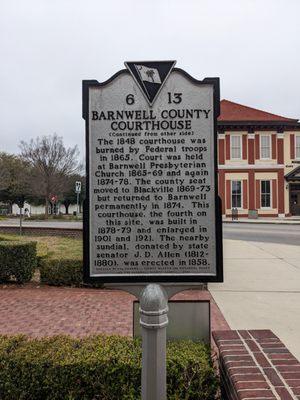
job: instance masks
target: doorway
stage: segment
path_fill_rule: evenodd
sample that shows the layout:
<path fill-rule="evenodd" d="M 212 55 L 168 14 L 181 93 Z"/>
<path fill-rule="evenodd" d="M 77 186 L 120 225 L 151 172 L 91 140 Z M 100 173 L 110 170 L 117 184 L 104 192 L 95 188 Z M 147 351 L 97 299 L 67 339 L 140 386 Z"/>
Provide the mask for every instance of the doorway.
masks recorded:
<path fill-rule="evenodd" d="M 291 214 L 296 216 L 300 216 L 300 183 L 296 183 L 298 184 L 290 184 L 290 212 Z"/>

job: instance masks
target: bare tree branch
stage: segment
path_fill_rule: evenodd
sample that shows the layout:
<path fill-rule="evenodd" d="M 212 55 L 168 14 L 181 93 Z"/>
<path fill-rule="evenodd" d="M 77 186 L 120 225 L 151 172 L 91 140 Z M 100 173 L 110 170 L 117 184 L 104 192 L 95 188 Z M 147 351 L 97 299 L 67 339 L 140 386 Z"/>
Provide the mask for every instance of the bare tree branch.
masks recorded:
<path fill-rule="evenodd" d="M 45 211 L 47 217 L 48 211 L 49 198 L 51 194 L 60 195 L 63 191 L 66 179 L 82 170 L 82 166 L 78 160 L 79 152 L 77 146 L 70 148 L 65 148 L 62 138 L 55 134 L 50 136 L 43 136 L 35 139 L 31 139 L 29 143 L 22 141 L 20 145 L 22 158 L 30 163 L 33 168 L 32 175 L 32 190 L 36 195 L 45 197 Z"/>

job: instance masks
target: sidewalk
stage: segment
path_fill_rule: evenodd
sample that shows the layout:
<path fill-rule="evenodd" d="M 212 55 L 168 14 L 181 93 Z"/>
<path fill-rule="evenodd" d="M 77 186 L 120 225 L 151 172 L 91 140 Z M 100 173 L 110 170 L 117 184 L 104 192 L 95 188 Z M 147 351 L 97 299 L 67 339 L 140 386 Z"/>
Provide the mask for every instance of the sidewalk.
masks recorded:
<path fill-rule="evenodd" d="M 222 223 L 240 223 L 261 224 L 280 224 L 282 225 L 287 224 L 296 225 L 300 225 L 300 217 L 293 216 L 295 217 L 275 218 L 276 217 L 263 218 L 259 217 L 258 219 L 240 218 L 237 219 L 239 220 L 234 220 L 233 221 L 231 217 L 223 217 L 222 221 L 224 222 Z"/>
<path fill-rule="evenodd" d="M 80 337 L 92 334 L 114 334 L 132 336 L 133 320 L 133 303 L 135 297 L 125 292 L 117 290 L 112 290 L 69 288 L 61 288 L 27 285 L 22 287 L 0 286 L 0 335 L 26 334 L 32 337 L 39 337 L 63 334 Z M 208 291 L 188 290 L 173 297 L 178 300 L 211 300 L 211 322 L 213 330 L 225 330 L 230 328 Z"/>
<path fill-rule="evenodd" d="M 300 246 L 296 246 L 273 243 L 250 242 L 235 240 L 224 240 L 224 283 L 212 283 L 208 285 L 210 291 L 221 311 L 232 329 L 270 329 L 279 337 L 296 357 L 300 359 Z"/>

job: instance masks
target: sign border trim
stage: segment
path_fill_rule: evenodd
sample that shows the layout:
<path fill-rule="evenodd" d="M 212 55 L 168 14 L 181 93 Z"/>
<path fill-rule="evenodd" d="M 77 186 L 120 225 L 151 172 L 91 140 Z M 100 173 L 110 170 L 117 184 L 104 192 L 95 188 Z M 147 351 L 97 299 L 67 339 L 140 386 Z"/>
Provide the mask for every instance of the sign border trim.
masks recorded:
<path fill-rule="evenodd" d="M 208 77 L 201 80 L 197 80 L 182 69 L 174 67 L 171 72 L 178 72 L 192 82 L 198 85 L 211 85 L 213 86 L 214 134 L 214 154 L 215 158 L 214 163 L 215 171 L 215 232 L 216 252 L 215 256 L 216 268 L 216 274 L 212 275 L 197 275 L 193 274 L 173 275 L 145 275 L 141 274 L 135 275 L 103 276 L 105 275 L 95 277 L 90 275 L 89 262 L 90 264 L 89 233 L 90 228 L 89 219 L 89 144 L 89 89 L 93 87 L 104 87 L 113 81 L 119 76 L 123 74 L 131 75 L 127 69 L 120 70 L 103 83 L 96 80 L 82 80 L 82 116 L 85 121 L 85 138 L 86 160 L 86 196 L 83 207 L 83 279 L 84 283 L 141 283 L 149 283 L 153 282 L 158 283 L 190 283 L 223 282 L 223 257 L 222 234 L 222 211 L 221 200 L 218 194 L 217 153 L 217 119 L 220 113 L 220 80 L 216 77 Z"/>

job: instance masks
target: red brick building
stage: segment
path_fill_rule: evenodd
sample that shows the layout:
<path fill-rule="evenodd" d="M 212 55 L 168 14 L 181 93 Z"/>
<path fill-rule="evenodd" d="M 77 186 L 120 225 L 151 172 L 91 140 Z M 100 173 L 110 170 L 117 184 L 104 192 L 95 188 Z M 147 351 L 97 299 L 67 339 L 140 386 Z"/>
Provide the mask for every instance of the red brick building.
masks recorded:
<path fill-rule="evenodd" d="M 222 214 L 228 216 L 232 215 L 232 208 L 237 208 L 239 215 L 245 217 L 252 214 L 252 210 L 257 210 L 259 216 L 267 217 L 296 215 L 300 215 L 300 125 L 297 119 L 287 118 L 242 105 L 226 100 L 221 100 L 221 112 L 218 122 L 218 147 L 219 193 L 222 199 Z"/>

